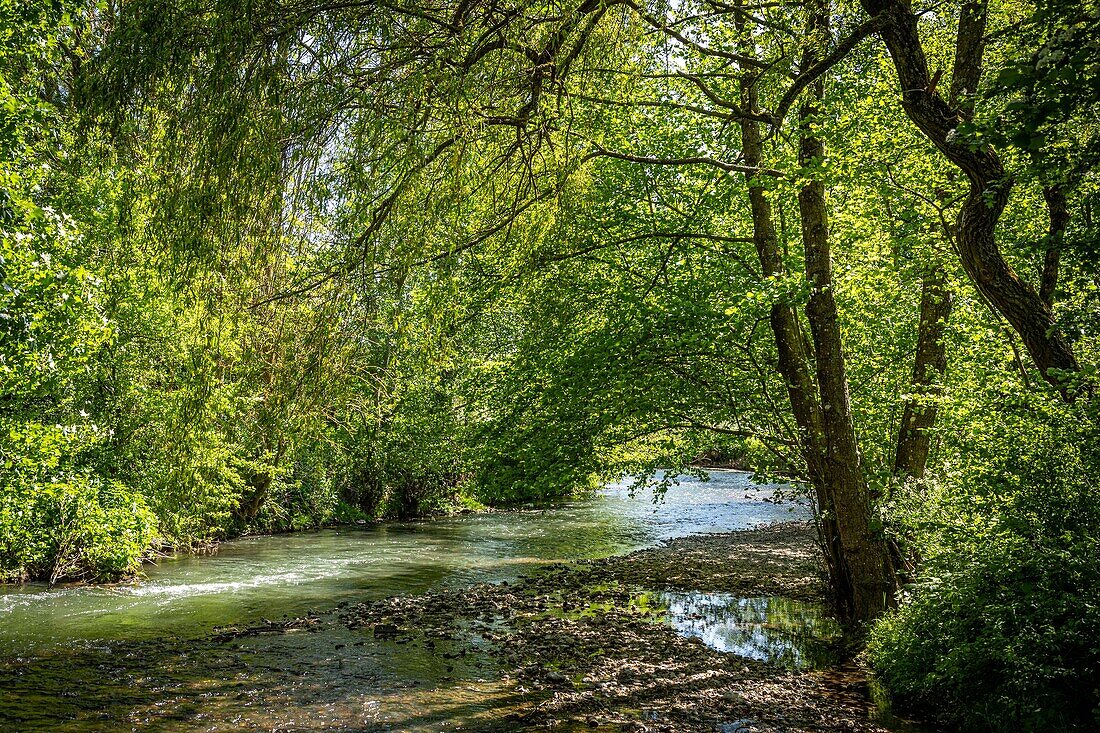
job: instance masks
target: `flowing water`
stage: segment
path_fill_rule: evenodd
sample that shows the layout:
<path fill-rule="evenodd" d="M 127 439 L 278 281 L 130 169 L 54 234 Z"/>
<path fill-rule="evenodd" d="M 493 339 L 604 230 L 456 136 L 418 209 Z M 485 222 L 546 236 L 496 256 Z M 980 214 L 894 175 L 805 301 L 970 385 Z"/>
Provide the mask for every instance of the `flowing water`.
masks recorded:
<path fill-rule="evenodd" d="M 223 543 L 215 556 L 170 558 L 148 568 L 143 579 L 115 586 L 54 588 L 31 585 L 0 589 L 0 730 L 442 730 L 475 728 L 495 720 L 514 703 L 490 655 L 437 649 L 432 653 L 348 630 L 338 623 L 321 623 L 321 631 L 229 637 L 217 629 L 309 614 L 327 617 L 341 603 L 514 578 L 543 562 L 609 556 L 688 534 L 725 531 L 807 517 L 805 508 L 773 500 L 773 488 L 753 485 L 746 474 L 716 470 L 707 482 L 685 479 L 655 504 L 646 493 L 633 498 L 625 485 L 614 485 L 592 498 L 546 508 L 245 539 Z M 835 632 L 818 608 L 782 599 L 747 599 L 711 594 L 657 594 L 649 601 L 661 605 L 674 628 L 723 651 L 800 666 L 818 662 L 812 641 Z"/>

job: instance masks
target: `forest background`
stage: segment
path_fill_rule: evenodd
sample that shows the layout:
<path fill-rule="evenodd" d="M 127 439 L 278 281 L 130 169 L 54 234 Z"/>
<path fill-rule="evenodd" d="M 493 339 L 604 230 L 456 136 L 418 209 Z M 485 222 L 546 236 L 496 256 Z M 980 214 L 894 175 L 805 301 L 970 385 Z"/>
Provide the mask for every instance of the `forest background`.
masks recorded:
<path fill-rule="evenodd" d="M 957 2 L 621 2 L 133 0 L 119 3 L 0 1 L 0 580 L 114 580 L 157 552 L 201 547 L 231 536 L 582 494 L 616 476 L 689 471 L 698 457 L 725 458 L 796 486 L 817 509 L 823 560 L 838 612 L 870 632 L 869 660 L 898 699 L 963 728 L 1100 724 L 1100 422 L 1094 397 L 1100 321 L 1096 210 L 1100 82 L 1100 8 L 1095 3 Z"/>

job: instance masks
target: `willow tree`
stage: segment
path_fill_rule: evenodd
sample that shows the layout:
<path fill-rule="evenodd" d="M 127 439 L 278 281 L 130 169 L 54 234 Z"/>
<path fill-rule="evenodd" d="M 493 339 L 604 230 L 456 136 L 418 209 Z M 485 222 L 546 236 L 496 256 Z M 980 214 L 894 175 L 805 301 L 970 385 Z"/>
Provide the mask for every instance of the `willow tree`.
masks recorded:
<path fill-rule="evenodd" d="M 766 282 L 785 280 L 792 264 L 809 285 L 805 316 L 777 293 L 772 318 L 781 375 L 787 384 L 795 426 L 790 439 L 803 451 L 805 476 L 817 493 L 828 563 L 842 614 L 853 619 L 872 618 L 891 602 L 891 573 L 883 539 L 872 529 L 871 492 L 861 471 L 832 284 L 824 182 L 817 173 L 826 154 L 813 130 L 825 71 L 868 32 L 864 26 L 836 39 L 829 29 L 830 8 L 822 4 L 808 13 L 780 6 L 761 19 L 739 5 L 677 9 L 680 20 L 670 24 L 663 8 L 588 0 L 560 13 L 536 4 L 509 7 L 470 2 L 444 6 L 313 6 L 185 7 L 159 3 L 127 5 L 86 89 L 90 100 L 110 99 L 140 119 L 165 120 L 166 138 L 199 142 L 169 149 L 165 169 L 192 171 L 173 190 L 172 226 L 208 229 L 210 220 L 230 222 L 229 236 L 242 225 L 263 227 L 265 205 L 277 205 L 267 218 L 283 218 L 281 201 L 298 175 L 330 176 L 331 210 L 340 221 L 357 220 L 359 226 L 339 229 L 342 240 L 329 264 L 303 278 L 297 292 L 364 269 L 389 271 L 450 256 L 495 237 L 510 235 L 526 214 L 559 194 L 571 174 L 604 158 L 647 168 L 706 168 L 724 184 L 730 174 L 748 176 L 758 257 Z M 605 137 L 596 126 L 601 109 L 663 107 L 697 128 L 651 155 Z M 774 135 L 787 126 L 784 116 L 755 107 L 754 90 L 775 82 L 783 93 L 771 102 L 781 109 L 808 95 L 794 123 L 800 148 L 775 147 L 787 171 L 768 166 L 730 144 L 728 123 L 738 124 L 749 143 L 761 123 Z M 770 234 L 761 177 L 793 178 L 808 175 L 798 194 L 805 256 L 788 263 Z M 625 73 L 644 81 L 639 95 L 615 100 L 600 92 L 624 87 L 607 81 Z M 649 32 L 659 39 L 639 55 L 627 43 Z M 773 70 L 796 62 L 806 70 L 791 80 Z M 420 207 L 420 234 L 400 213 Z M 757 34 L 762 54 L 747 47 Z M 768 438 L 751 424 L 737 428 Z"/>
<path fill-rule="evenodd" d="M 906 110 L 942 153 L 970 177 L 972 188 L 947 236 L 956 240 L 961 263 L 984 296 L 1012 322 L 1048 380 L 1077 367 L 1071 348 L 1056 327 L 1044 294 L 1024 285 L 1001 255 L 992 234 L 1007 195 L 998 158 L 957 131 L 976 89 L 985 23 L 984 6 L 968 4 L 961 16 L 943 15 L 959 39 L 947 102 L 937 90 L 939 75 L 930 75 L 912 11 L 903 2 L 865 2 L 866 14 L 845 3 L 653 2 L 584 0 L 567 4 L 476 2 L 348 4 L 327 2 L 209 3 L 157 1 L 124 4 L 104 47 L 88 65 L 85 98 L 95 107 L 114 110 L 116 128 L 156 136 L 152 167 L 163 169 L 164 218 L 173 230 L 203 235 L 171 238 L 186 248 L 247 236 L 260 249 L 293 246 L 301 264 L 283 284 L 286 295 L 303 296 L 339 282 L 404 282 L 404 274 L 444 260 L 479 267 L 478 249 L 491 248 L 510 277 L 535 277 L 548 262 L 586 258 L 603 249 L 630 245 L 658 268 L 642 293 L 658 288 L 678 247 L 716 246 L 740 274 L 727 287 L 766 297 L 772 369 L 758 407 L 736 411 L 718 407 L 710 418 L 683 409 L 661 426 L 750 436 L 779 454 L 797 453 L 788 474 L 809 485 L 816 500 L 827 566 L 842 615 L 859 620 L 875 617 L 893 601 L 893 567 L 875 514 L 873 476 L 891 469 L 864 464 L 860 425 L 851 405 L 845 326 L 861 316 L 844 311 L 830 217 L 837 211 L 831 131 L 838 92 L 876 58 L 850 59 L 877 35 L 885 39 L 896 64 Z M 893 428 L 897 441 L 892 467 L 918 477 L 927 463 L 936 381 L 946 360 L 943 330 L 950 304 L 942 262 L 924 272 L 909 404 Z M 592 216 L 588 227 L 562 227 L 561 218 L 599 211 L 603 201 L 577 202 L 591 180 L 625 167 L 636 172 L 650 211 L 640 214 L 608 186 L 599 194 L 623 212 L 613 241 L 606 220 Z M 655 357 L 670 373 L 711 389 L 747 395 L 760 343 L 720 355 L 736 365 L 721 380 Z M 585 446 L 592 432 L 612 430 L 615 418 L 584 411 L 583 404 L 558 418 L 587 428 L 564 433 Z M 300 192 L 310 192 L 309 228 L 291 215 Z M 637 407 L 657 420 L 660 402 L 640 400 Z M 705 360 L 728 345 L 716 334 Z M 775 382 L 784 395 L 770 402 Z"/>

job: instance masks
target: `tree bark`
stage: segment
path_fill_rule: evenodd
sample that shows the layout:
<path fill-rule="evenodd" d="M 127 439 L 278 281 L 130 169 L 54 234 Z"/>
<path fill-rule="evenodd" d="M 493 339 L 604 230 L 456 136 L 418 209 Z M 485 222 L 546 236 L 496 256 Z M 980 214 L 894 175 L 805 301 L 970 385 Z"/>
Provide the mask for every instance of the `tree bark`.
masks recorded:
<path fill-rule="evenodd" d="M 946 288 L 946 272 L 941 264 L 933 262 L 922 272 L 917 342 L 909 397 L 906 401 L 899 429 L 894 465 L 894 474 L 900 477 L 924 478 L 930 447 L 930 430 L 934 427 L 938 411 L 936 399 L 941 391 L 934 383 L 946 372 L 946 352 L 943 337 L 952 307 L 953 294 Z M 984 51 L 988 0 L 970 0 L 961 7 L 949 98 L 950 103 L 964 118 L 972 115 L 976 90 L 981 80 Z"/>
<path fill-rule="evenodd" d="M 1052 309 L 1059 275 L 1061 250 L 1064 234 L 1070 218 L 1066 196 L 1063 188 L 1057 185 L 1045 187 L 1043 191 L 1048 211 L 1049 219 L 1048 237 L 1040 281 L 1039 295 L 1048 309 Z"/>
<path fill-rule="evenodd" d="M 807 475 L 814 492 L 818 510 L 818 524 L 828 572 L 836 606 L 841 613 L 850 606 L 847 600 L 852 595 L 848 575 L 844 572 L 843 551 L 836 519 L 836 511 L 825 478 L 825 437 L 820 404 L 810 362 L 810 348 L 796 309 L 790 303 L 774 303 L 770 311 L 770 324 L 777 347 L 778 370 L 786 385 L 792 412 L 797 429 L 800 450 L 806 462 Z M 752 175 L 746 174 L 753 226 L 753 238 L 764 277 L 780 277 L 788 273 L 775 229 L 772 208 L 764 188 L 755 183 Z M 763 147 L 759 122 L 744 116 L 741 120 L 742 152 L 745 165 L 756 168 L 762 165 Z M 759 111 L 755 80 L 747 76 L 741 80 L 742 108 L 754 114 Z"/>
<path fill-rule="evenodd" d="M 959 212 L 957 227 L 957 243 L 961 261 L 970 279 L 1020 335 L 1028 351 L 1046 380 L 1059 389 L 1067 399 L 1071 398 L 1058 372 L 1080 370 L 1067 339 L 1056 326 L 1050 310 L 1035 289 L 1021 279 L 1005 260 L 995 240 L 996 226 L 1009 198 L 1012 182 L 995 152 L 987 146 L 974 146 L 968 141 L 957 139 L 957 127 L 967 116 L 966 111 L 954 108 L 939 95 L 931 82 L 926 58 L 917 27 L 917 19 L 906 0 L 861 0 L 863 9 L 881 22 L 879 30 L 893 60 L 901 90 L 903 107 L 910 118 L 946 158 L 966 174 L 970 184 L 970 191 Z"/>
<path fill-rule="evenodd" d="M 964 116 L 969 118 L 972 114 L 976 92 L 981 79 L 985 45 L 985 35 L 988 0 L 972 0 L 965 3 L 960 10 L 959 23 L 949 97 L 950 104 Z"/>
<path fill-rule="evenodd" d="M 936 400 L 941 392 L 937 382 L 946 372 L 946 353 L 944 335 L 953 304 L 953 295 L 946 285 L 946 276 L 942 265 L 932 264 L 923 275 L 922 282 L 917 344 L 911 384 L 911 394 L 905 404 L 899 430 L 893 473 L 903 477 L 924 478 L 930 449 L 930 431 L 936 422 L 938 409 Z"/>
<path fill-rule="evenodd" d="M 871 621 L 893 603 L 895 589 L 890 557 L 884 537 L 871 528 L 872 512 L 870 492 L 862 470 L 851 408 L 842 339 L 835 300 L 824 180 L 817 170 L 825 156 L 824 144 L 813 130 L 820 112 L 818 106 L 824 95 L 824 79 L 819 77 L 807 90 L 805 100 L 799 111 L 799 161 L 808 179 L 798 193 L 806 276 L 811 288 L 806 310 L 814 347 L 816 370 L 826 447 L 825 480 L 835 508 L 844 564 L 842 571 L 847 575 L 850 594 L 846 617 L 854 621 Z M 809 5 L 808 40 L 800 68 L 811 68 L 829 36 L 828 0 L 816 0 Z"/>

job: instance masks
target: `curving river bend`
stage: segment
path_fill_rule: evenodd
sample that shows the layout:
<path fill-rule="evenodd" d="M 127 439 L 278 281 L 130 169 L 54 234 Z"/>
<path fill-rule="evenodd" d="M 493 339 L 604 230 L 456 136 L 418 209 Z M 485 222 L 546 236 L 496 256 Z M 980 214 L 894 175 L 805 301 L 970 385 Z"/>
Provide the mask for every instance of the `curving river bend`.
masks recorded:
<path fill-rule="evenodd" d="M 0 588 L 0 721 L 4 730 L 106 731 L 111 730 L 468 730 L 492 725 L 509 706 L 509 693 L 487 655 L 426 653 L 328 624 L 314 632 L 236 637 L 218 635 L 217 628 L 332 611 L 340 603 L 514 578 L 541 563 L 614 555 L 687 534 L 727 531 L 808 516 L 804 507 L 772 501 L 773 487 L 753 485 L 747 473 L 715 471 L 708 482 L 685 479 L 656 504 L 647 493 L 632 498 L 625 485 L 611 485 L 594 497 L 553 507 L 244 539 L 223 543 L 216 556 L 171 558 L 147 569 L 144 579 L 115 586 L 47 589 L 36 585 Z M 780 599 L 664 597 L 670 624 L 725 651 L 801 664 L 813 661 L 792 641 L 791 627 L 804 627 L 808 634 L 826 623 L 816 608 Z"/>

